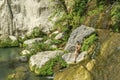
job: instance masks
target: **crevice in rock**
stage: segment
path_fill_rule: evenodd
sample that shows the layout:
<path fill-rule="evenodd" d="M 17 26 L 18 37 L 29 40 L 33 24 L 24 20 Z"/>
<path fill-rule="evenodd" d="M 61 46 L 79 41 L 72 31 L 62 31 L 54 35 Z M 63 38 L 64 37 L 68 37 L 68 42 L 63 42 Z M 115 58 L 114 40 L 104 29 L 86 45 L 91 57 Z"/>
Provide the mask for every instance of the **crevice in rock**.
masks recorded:
<path fill-rule="evenodd" d="M 13 14 L 10 3 L 11 0 L 7 0 L 7 3 L 10 14 L 11 25 L 8 25 L 8 30 L 9 28 L 8 33 L 9 35 L 13 35 Z"/>

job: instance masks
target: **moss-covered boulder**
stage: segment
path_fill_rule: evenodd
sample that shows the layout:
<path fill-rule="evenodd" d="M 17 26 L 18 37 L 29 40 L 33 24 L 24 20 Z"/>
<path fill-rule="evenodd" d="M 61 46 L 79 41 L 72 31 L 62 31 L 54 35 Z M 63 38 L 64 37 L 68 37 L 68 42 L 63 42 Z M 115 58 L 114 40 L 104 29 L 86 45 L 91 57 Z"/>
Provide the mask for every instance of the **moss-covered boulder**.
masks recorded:
<path fill-rule="evenodd" d="M 40 52 L 30 57 L 29 66 L 31 70 L 32 71 L 33 71 L 38 75 L 51 75 L 55 72 L 62 68 L 67 66 L 66 62 L 62 59 L 61 55 L 63 55 L 63 51 L 58 50 L 56 51 L 48 51 Z"/>
<path fill-rule="evenodd" d="M 119 69 L 120 71 L 120 35 L 119 33 L 115 33 L 104 30 L 98 30 L 99 40 L 101 45 L 100 50 L 98 53 L 93 53 L 97 55 L 93 58 L 91 58 L 87 59 L 80 63 L 75 65 L 71 65 L 66 69 L 62 71 L 55 74 L 55 76 L 54 80 L 118 80 L 120 79 L 120 75 L 118 74 L 120 74 Z"/>

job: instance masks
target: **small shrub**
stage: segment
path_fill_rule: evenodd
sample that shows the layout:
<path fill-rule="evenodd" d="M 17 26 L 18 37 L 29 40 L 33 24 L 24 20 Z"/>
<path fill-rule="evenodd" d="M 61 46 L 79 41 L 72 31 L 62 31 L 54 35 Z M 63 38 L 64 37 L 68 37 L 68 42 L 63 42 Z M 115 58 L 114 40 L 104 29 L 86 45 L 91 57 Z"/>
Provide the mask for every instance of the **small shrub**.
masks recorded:
<path fill-rule="evenodd" d="M 64 68 L 67 66 L 67 63 L 63 60 L 61 56 L 56 56 L 56 57 L 50 60 L 44 65 L 43 66 L 43 67 L 39 69 L 40 68 L 36 68 L 36 72 L 40 75 L 46 76 L 47 75 L 53 75 L 54 71 L 54 66 L 58 64 L 59 63 L 60 64 L 59 69 Z"/>
<path fill-rule="evenodd" d="M 17 40 L 15 41 L 13 41 L 9 38 L 8 38 L 4 40 L 0 40 L 0 47 L 4 48 L 7 47 L 15 47 L 19 46 L 19 44 Z"/>
<path fill-rule="evenodd" d="M 82 51 L 87 51 L 92 44 L 94 44 L 94 43 L 97 38 L 96 34 L 92 34 L 92 35 L 88 37 L 88 38 L 84 40 L 82 47 Z"/>
<path fill-rule="evenodd" d="M 113 31 L 118 32 L 120 32 L 120 2 L 119 2 L 117 3 L 116 4 L 112 9 L 111 12 L 111 23 Z"/>

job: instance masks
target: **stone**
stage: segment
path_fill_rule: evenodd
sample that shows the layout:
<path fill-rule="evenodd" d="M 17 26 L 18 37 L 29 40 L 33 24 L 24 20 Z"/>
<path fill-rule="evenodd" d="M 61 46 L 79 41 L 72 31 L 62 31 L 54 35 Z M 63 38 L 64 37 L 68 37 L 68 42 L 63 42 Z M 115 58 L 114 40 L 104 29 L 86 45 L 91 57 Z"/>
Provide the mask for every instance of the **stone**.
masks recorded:
<path fill-rule="evenodd" d="M 63 53 L 63 51 L 57 50 L 55 51 L 50 51 L 38 52 L 37 54 L 33 55 L 30 57 L 30 61 L 28 62 L 30 62 L 30 66 L 35 66 L 39 68 L 40 68 L 44 65 L 46 65 L 44 64 L 50 60 L 50 59 L 54 58 L 59 55 L 62 55 Z"/>
<path fill-rule="evenodd" d="M 62 34 L 64 33 L 58 33 L 60 34 L 56 35 L 55 39 L 57 40 L 62 39 L 64 35 Z"/>
<path fill-rule="evenodd" d="M 60 31 L 55 31 L 51 34 L 58 34 L 59 32 Z"/>
<path fill-rule="evenodd" d="M 14 36 L 9 36 L 9 38 L 13 41 L 17 41 L 17 38 Z"/>
<path fill-rule="evenodd" d="M 62 57 L 67 63 L 68 64 L 74 63 L 75 57 L 74 53 L 67 53 L 62 56 Z M 86 51 L 82 52 L 78 55 L 76 62 L 77 63 L 78 63 L 86 59 L 87 53 Z"/>
<path fill-rule="evenodd" d="M 24 41 L 25 46 L 26 45 L 29 45 L 35 42 L 39 42 L 43 40 L 43 38 L 33 38 L 35 39 L 31 39 Z"/>
<path fill-rule="evenodd" d="M 56 45 L 52 45 L 51 47 L 52 49 L 56 49 L 58 47 Z"/>
<path fill-rule="evenodd" d="M 70 51 L 71 51 L 71 52 L 75 50 L 75 46 L 77 41 L 79 41 L 81 44 L 83 42 L 84 38 L 89 36 L 90 35 L 95 32 L 95 29 L 91 27 L 88 27 L 84 25 L 81 25 L 81 26 L 75 29 L 71 34 L 65 47 L 65 50 Z"/>
<path fill-rule="evenodd" d="M 19 59 L 20 62 L 27 62 L 28 60 L 29 59 L 25 56 L 20 56 Z"/>
<path fill-rule="evenodd" d="M 51 19 L 52 20 L 48 20 L 51 18 L 49 18 L 53 12 L 53 10 L 56 8 L 53 8 L 55 4 L 55 3 L 50 0 L 0 0 L 0 21 L 1 19 L 0 24 L 0 34 L 3 35 L 25 35 L 25 33 L 30 32 L 33 28 L 37 26 L 41 28 L 43 32 L 47 32 L 46 33 L 50 31 L 51 30 L 53 25 L 55 21 Z M 59 17 L 58 15 L 56 18 L 56 20 L 58 16 Z"/>
<path fill-rule="evenodd" d="M 30 55 L 30 51 L 26 50 L 23 50 L 20 54 L 25 56 Z"/>

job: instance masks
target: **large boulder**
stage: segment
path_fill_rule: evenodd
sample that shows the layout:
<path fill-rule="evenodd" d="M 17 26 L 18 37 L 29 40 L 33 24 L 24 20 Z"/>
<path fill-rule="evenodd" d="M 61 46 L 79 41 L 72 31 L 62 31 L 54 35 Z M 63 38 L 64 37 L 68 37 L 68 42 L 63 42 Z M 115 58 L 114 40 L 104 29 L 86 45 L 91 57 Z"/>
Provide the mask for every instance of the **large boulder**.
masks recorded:
<path fill-rule="evenodd" d="M 65 47 L 65 50 L 72 51 L 76 50 L 75 49 L 76 42 L 79 41 L 81 44 L 83 42 L 84 38 L 89 36 L 90 35 L 95 32 L 95 29 L 91 27 L 88 27 L 84 25 L 81 25 L 81 26 L 77 28 L 71 33 L 70 38 L 69 38 L 67 43 Z"/>
<path fill-rule="evenodd" d="M 106 31 L 104 30 L 99 30 L 98 33 L 99 39 L 101 43 L 100 51 L 97 53 L 94 54 L 98 55 L 94 57 L 94 60 L 93 58 L 89 58 L 86 60 L 78 64 L 73 65 L 62 71 L 55 74 L 55 76 L 54 80 L 119 80 L 120 78 L 120 70 L 119 72 L 120 68 L 120 34 L 118 33 L 112 33 L 108 32 L 104 33 Z"/>
<path fill-rule="evenodd" d="M 31 55 L 30 62 L 30 67 L 34 67 L 35 66 L 39 68 L 41 68 L 44 64 L 45 66 L 46 62 L 48 62 L 50 59 L 55 58 L 55 57 L 63 54 L 63 51 L 58 50 L 56 51 L 49 51 L 39 52 L 36 54 L 32 56 Z"/>

